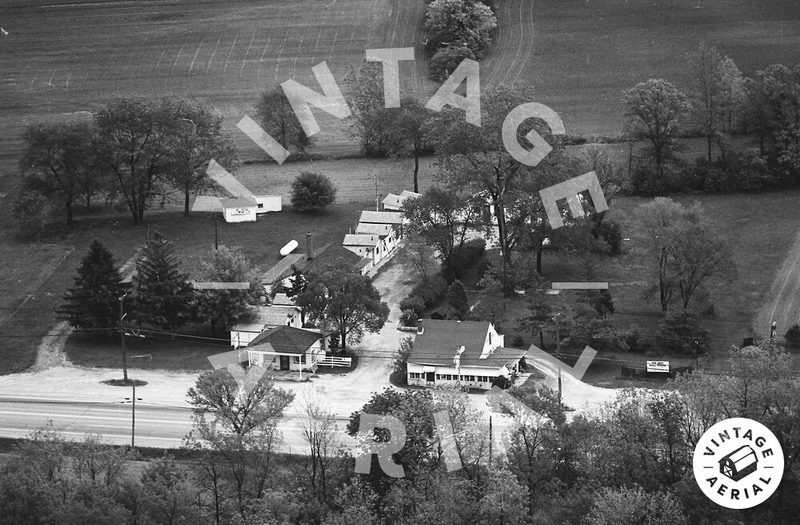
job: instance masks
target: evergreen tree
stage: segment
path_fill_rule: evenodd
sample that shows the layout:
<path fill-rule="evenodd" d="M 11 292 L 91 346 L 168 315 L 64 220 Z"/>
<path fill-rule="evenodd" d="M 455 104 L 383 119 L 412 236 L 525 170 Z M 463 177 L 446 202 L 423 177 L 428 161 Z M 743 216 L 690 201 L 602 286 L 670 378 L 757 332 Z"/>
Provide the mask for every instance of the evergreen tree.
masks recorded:
<path fill-rule="evenodd" d="M 136 273 L 133 279 L 135 312 L 134 317 L 139 325 L 145 325 L 160 329 L 173 330 L 185 323 L 190 318 L 192 290 L 187 280 L 187 274 L 181 272 L 179 260 L 175 253 L 173 245 L 159 233 L 154 233 L 148 240 L 136 265 Z"/>
<path fill-rule="evenodd" d="M 460 280 L 456 280 L 449 286 L 448 293 L 448 318 L 463 320 L 469 309 L 469 303 L 467 295 L 463 285 Z"/>
<path fill-rule="evenodd" d="M 263 294 L 263 287 L 259 281 L 257 272 L 250 268 L 250 265 L 241 249 L 220 246 L 211 255 L 209 259 L 203 261 L 200 276 L 200 280 L 216 282 L 250 282 L 250 288 L 246 290 L 234 289 L 219 289 L 199 291 L 197 295 L 197 315 L 200 319 L 207 320 L 210 324 L 214 334 L 218 327 L 228 328 L 237 322 L 247 311 L 250 305 L 256 303 L 259 295 Z"/>
<path fill-rule="evenodd" d="M 83 258 L 74 281 L 76 287 L 68 289 L 64 297 L 64 304 L 56 311 L 59 318 L 67 321 L 75 328 L 106 328 L 110 331 L 115 329 L 119 321 L 118 304 L 119 298 L 126 292 L 127 288 L 114 262 L 113 256 L 97 239 L 91 243 L 88 254 Z"/>

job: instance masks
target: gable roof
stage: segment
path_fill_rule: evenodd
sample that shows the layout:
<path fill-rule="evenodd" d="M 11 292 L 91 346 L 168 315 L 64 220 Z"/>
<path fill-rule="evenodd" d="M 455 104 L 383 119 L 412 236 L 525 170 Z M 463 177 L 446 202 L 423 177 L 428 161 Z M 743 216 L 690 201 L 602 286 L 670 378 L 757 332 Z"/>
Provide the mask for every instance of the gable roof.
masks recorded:
<path fill-rule="evenodd" d="M 335 245 L 331 244 L 326 246 L 319 252 L 307 263 L 303 269 L 307 273 L 322 272 L 327 269 L 336 266 L 341 266 L 347 269 L 355 270 L 361 262 L 362 257 L 347 249 L 340 245 Z"/>
<path fill-rule="evenodd" d="M 391 193 L 384 198 L 382 202 L 385 206 L 389 206 L 397 208 L 401 208 L 406 200 L 410 198 L 415 198 L 421 196 L 421 194 L 413 192 L 407 190 L 403 190 L 399 195 Z"/>
<path fill-rule="evenodd" d="M 294 265 L 302 269 L 306 262 L 307 258 L 306 254 L 299 253 L 297 254 L 290 254 L 284 257 L 264 274 L 261 278 L 261 281 L 266 284 L 272 284 L 292 274 L 292 266 Z"/>
<path fill-rule="evenodd" d="M 379 235 L 369 234 L 346 234 L 342 244 L 344 246 L 358 246 L 375 247 L 379 243 L 380 239 Z"/>
<path fill-rule="evenodd" d="M 485 321 L 461 321 L 424 319 L 423 324 L 423 333 L 416 336 L 411 354 L 408 361 L 413 363 L 452 366 L 455 353 L 460 346 L 466 347 L 461 357 L 463 363 L 466 358 L 479 357 L 488 333 L 490 323 Z"/>
<path fill-rule="evenodd" d="M 403 221 L 401 212 L 373 211 L 365 211 L 367 210 L 361 212 L 359 222 L 364 223 L 372 223 L 383 224 L 400 225 Z"/>
<path fill-rule="evenodd" d="M 247 347 L 249 349 L 261 350 L 281 354 L 290 354 L 299 355 L 303 354 L 315 343 L 321 338 L 320 333 L 287 326 L 280 326 L 266 331 L 260 334 L 249 343 Z"/>
<path fill-rule="evenodd" d="M 296 307 L 293 298 L 288 297 L 287 293 L 279 292 L 275 294 L 275 295 L 272 301 L 272 305 L 278 307 Z"/>
<path fill-rule="evenodd" d="M 359 223 L 356 228 L 355 233 L 358 234 L 368 234 L 377 235 L 382 238 L 388 236 L 392 231 L 392 226 L 387 224 L 365 223 Z"/>
<path fill-rule="evenodd" d="M 258 306 L 251 309 L 239 319 L 241 320 L 230 329 L 234 331 L 262 332 L 265 327 L 277 327 L 285 325 L 288 319 L 298 314 L 296 307 L 274 306 Z"/>
<path fill-rule="evenodd" d="M 416 336 L 408 362 L 421 365 L 447 366 L 454 367 L 454 358 L 459 346 L 465 346 L 460 358 L 460 367 L 500 367 L 506 364 L 515 362 L 526 354 L 527 350 L 498 347 L 491 354 L 481 360 L 480 356 L 490 328 L 490 323 L 485 321 L 461 321 L 424 319 L 423 324 L 423 333 Z"/>
<path fill-rule="evenodd" d="M 232 198 L 226 198 L 220 199 L 220 201 L 222 208 L 233 208 L 252 207 L 256 207 L 257 203 L 253 200 L 249 198 L 243 197 L 236 197 Z"/>

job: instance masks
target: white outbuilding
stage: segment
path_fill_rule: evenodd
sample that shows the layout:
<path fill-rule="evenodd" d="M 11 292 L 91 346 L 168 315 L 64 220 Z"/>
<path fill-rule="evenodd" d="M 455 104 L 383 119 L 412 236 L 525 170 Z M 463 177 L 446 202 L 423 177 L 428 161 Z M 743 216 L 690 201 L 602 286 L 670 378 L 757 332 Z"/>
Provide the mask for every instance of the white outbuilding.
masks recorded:
<path fill-rule="evenodd" d="M 226 222 L 230 223 L 247 222 L 252 222 L 257 220 L 258 207 L 258 203 L 248 198 L 242 197 L 237 197 L 233 198 L 228 198 L 220 199 L 223 211 L 223 215 Z"/>

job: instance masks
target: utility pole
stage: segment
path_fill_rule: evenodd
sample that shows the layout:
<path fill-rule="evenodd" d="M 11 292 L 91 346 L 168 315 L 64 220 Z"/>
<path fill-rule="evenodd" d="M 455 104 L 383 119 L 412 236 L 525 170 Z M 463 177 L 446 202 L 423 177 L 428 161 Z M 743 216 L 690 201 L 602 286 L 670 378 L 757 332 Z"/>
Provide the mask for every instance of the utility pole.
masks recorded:
<path fill-rule="evenodd" d="M 133 450 L 135 447 L 135 405 L 137 399 L 141 401 L 142 399 L 136 397 L 136 387 L 135 380 L 132 384 L 132 397 L 130 398 L 125 398 L 124 404 L 129 399 L 130 399 L 132 407 L 131 418 L 131 449 Z"/>
<path fill-rule="evenodd" d="M 492 443 L 493 439 L 492 432 L 492 417 L 493 416 L 489 415 L 489 458 L 488 465 L 489 463 L 489 468 L 491 468 L 492 458 Z"/>
<path fill-rule="evenodd" d="M 558 385 L 558 399 L 559 405 L 561 405 L 562 399 L 562 384 L 561 371 L 560 350 L 561 346 L 560 329 L 560 312 L 558 317 L 557 315 L 556 327 L 557 343 L 556 355 L 558 362 L 558 379 L 557 377 Z"/>
<path fill-rule="evenodd" d="M 123 379 L 126 383 L 128 381 L 127 366 L 127 362 L 125 340 L 124 319 L 126 315 L 124 312 L 124 307 L 123 305 L 124 299 L 127 295 L 127 293 L 119 297 L 119 312 L 120 316 L 119 321 L 120 338 L 121 346 L 123 369 Z"/>

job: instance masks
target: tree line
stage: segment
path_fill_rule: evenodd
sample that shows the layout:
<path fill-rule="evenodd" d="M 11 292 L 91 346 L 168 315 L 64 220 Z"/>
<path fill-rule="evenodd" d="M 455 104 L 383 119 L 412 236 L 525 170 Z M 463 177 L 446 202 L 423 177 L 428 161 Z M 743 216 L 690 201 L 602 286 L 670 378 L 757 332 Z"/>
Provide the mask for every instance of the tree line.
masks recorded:
<path fill-rule="evenodd" d="M 687 94 L 665 79 L 650 79 L 624 91 L 625 116 L 624 133 L 629 141 L 644 141 L 647 145 L 631 175 L 630 188 L 635 193 L 645 195 L 661 195 L 694 190 L 716 192 L 795 186 L 800 182 L 800 89 L 800 66 L 790 67 L 780 64 L 773 64 L 748 76 L 743 75 L 732 59 L 711 46 L 701 43 L 697 51 L 688 56 L 688 69 L 691 79 Z M 678 155 L 685 147 L 682 138 L 698 134 L 706 139 L 706 154 L 689 166 Z M 742 151 L 732 140 L 738 135 L 750 135 L 756 140 L 756 148 Z"/>
<path fill-rule="evenodd" d="M 222 129 L 222 117 L 206 106 L 193 100 L 174 97 L 154 98 L 118 98 L 94 112 L 91 122 L 61 122 L 53 124 L 34 124 L 23 133 L 24 151 L 20 164 L 23 181 L 23 190 L 14 205 L 16 216 L 32 234 L 41 226 L 48 203 L 58 202 L 68 226 L 72 227 L 75 205 L 80 204 L 89 209 L 94 199 L 102 198 L 111 203 L 121 203 L 128 209 L 135 224 L 142 223 L 146 211 L 156 198 L 174 191 L 182 195 L 184 202 L 184 214 L 189 214 L 190 196 L 209 187 L 212 183 L 206 172 L 209 161 L 215 159 L 231 171 L 236 168 L 237 159 L 232 140 Z"/>

